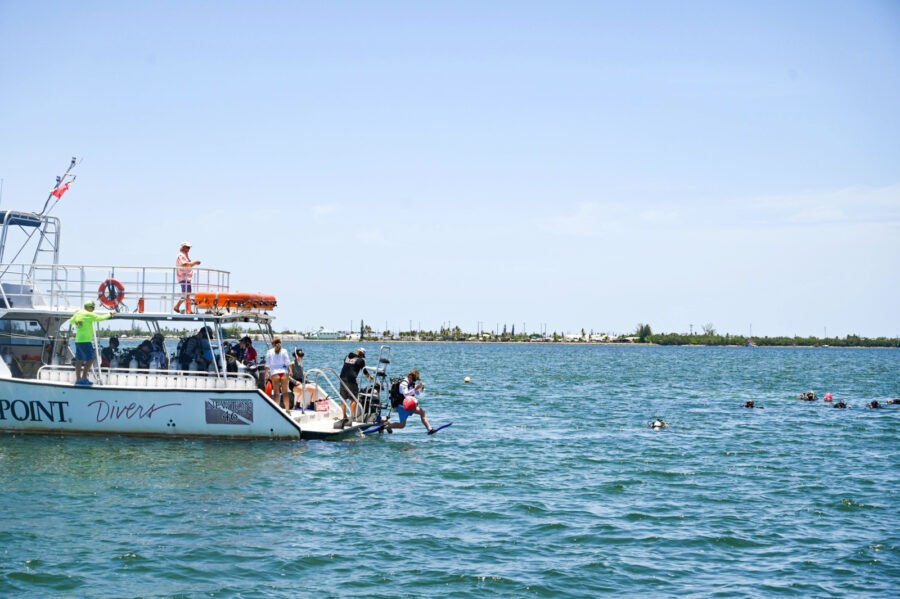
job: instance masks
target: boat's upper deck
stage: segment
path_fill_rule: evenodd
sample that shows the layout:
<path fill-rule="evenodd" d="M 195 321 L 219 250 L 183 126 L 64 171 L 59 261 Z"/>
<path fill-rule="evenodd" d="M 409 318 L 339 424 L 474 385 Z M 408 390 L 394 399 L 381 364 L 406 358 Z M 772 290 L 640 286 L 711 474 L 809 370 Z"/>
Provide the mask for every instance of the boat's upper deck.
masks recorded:
<path fill-rule="evenodd" d="M 44 312 L 74 312 L 89 300 L 97 301 L 118 312 L 149 313 L 173 313 L 173 307 L 183 293 L 175 265 L 167 267 L 104 265 L 95 266 L 59 264 L 60 220 L 47 214 L 46 205 L 45 212 L 36 213 L 7 210 L 0 211 L 0 309 L 33 310 Z M 230 292 L 230 272 L 206 268 L 192 268 L 192 292 L 197 293 L 218 294 Z"/>
<path fill-rule="evenodd" d="M 116 296 L 116 302 L 109 301 L 108 307 L 119 305 L 118 312 L 172 313 L 173 306 L 183 294 L 174 267 L 131 267 L 111 265 L 99 266 L 83 266 L 52 264 L 11 264 L 0 267 L 0 308 L 33 309 L 43 311 L 75 311 L 87 301 L 110 296 L 112 288 Z M 227 293 L 230 289 L 230 273 L 224 270 L 193 268 L 192 288 L 194 293 Z"/>

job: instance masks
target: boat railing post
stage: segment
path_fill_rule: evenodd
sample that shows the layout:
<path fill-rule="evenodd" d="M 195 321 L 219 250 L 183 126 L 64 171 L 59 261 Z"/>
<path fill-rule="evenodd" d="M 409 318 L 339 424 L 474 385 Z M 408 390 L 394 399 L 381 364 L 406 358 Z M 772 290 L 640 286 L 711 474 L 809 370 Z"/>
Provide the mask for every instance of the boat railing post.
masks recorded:
<path fill-rule="evenodd" d="M 95 354 L 95 358 L 92 364 L 92 369 L 98 382 L 104 386 L 105 382 L 102 372 L 102 369 L 100 365 L 101 361 L 101 352 L 99 344 L 99 339 L 97 335 L 96 322 L 91 321 L 91 325 L 94 330 L 93 333 L 93 343 Z"/>

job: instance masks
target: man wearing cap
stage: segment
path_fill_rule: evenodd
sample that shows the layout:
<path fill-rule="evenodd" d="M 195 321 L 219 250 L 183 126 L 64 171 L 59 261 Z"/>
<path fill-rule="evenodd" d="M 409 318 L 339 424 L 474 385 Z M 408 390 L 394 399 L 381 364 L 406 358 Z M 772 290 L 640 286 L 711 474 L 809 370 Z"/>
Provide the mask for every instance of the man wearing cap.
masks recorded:
<path fill-rule="evenodd" d="M 350 424 L 352 417 L 356 413 L 359 390 L 357 380 L 360 370 L 370 381 L 375 378 L 365 370 L 365 348 L 360 348 L 348 354 L 344 361 L 339 377 L 341 382 L 340 387 L 340 397 L 345 400 L 341 402 L 343 417 L 342 425 Z M 348 400 L 351 404 L 351 418 L 348 418 L 346 410 L 346 403 Z"/>
<path fill-rule="evenodd" d="M 75 355 L 75 363 L 76 385 L 93 385 L 87 377 L 96 354 L 93 343 L 94 339 L 94 323 L 106 320 L 113 316 L 113 312 L 94 313 L 95 305 L 93 301 L 86 301 L 82 310 L 77 311 L 65 324 L 76 326 L 75 341 L 76 350 Z"/>
<path fill-rule="evenodd" d="M 180 250 L 176 258 L 176 278 L 181 286 L 182 296 L 172 309 L 176 312 L 180 312 L 182 303 L 186 303 L 186 313 L 192 313 L 192 305 L 190 295 L 192 291 L 192 287 L 193 267 L 201 264 L 200 260 L 191 260 L 189 253 L 191 245 L 187 240 L 181 243 Z"/>

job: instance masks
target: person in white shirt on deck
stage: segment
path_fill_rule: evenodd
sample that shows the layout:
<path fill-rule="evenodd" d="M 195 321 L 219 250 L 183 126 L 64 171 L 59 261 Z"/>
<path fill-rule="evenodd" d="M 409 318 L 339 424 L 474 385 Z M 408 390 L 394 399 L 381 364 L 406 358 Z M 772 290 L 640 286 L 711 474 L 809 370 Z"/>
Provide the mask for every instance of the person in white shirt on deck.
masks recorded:
<path fill-rule="evenodd" d="M 282 344 L 279 337 L 275 337 L 272 342 L 273 346 L 266 354 L 266 366 L 269 378 L 272 384 L 273 396 L 275 403 L 281 406 L 286 410 L 291 410 L 291 395 L 289 391 L 289 371 L 291 360 L 289 353 L 282 348 Z"/>

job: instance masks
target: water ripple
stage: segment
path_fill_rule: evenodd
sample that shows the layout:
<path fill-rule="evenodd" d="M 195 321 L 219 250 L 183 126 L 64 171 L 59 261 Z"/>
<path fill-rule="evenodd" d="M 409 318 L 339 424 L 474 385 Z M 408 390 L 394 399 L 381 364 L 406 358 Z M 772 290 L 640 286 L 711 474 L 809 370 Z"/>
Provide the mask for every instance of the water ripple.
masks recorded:
<path fill-rule="evenodd" d="M 451 345 L 399 345 L 392 363 L 421 369 L 430 390 L 423 403 L 433 422 L 457 421 L 449 431 L 429 438 L 419 423 L 387 437 L 339 443 L 250 443 L 0 436 L 0 486 L 9 516 L 0 530 L 0 596 L 202 596 L 271 597 L 328 596 L 419 597 L 428 593 L 449 597 L 666 596 L 833 596 L 894 597 L 900 581 L 900 519 L 895 508 L 900 479 L 900 406 L 865 411 L 865 402 L 900 395 L 900 351 L 787 349 Z M 305 347 L 310 364 L 337 363 L 347 347 L 337 343 Z M 795 395 L 809 388 L 847 400 L 850 411 L 798 400 Z M 650 430 L 646 422 L 660 416 L 671 424 L 665 431 Z M 740 408 L 748 398 L 766 407 L 760 411 Z"/>

